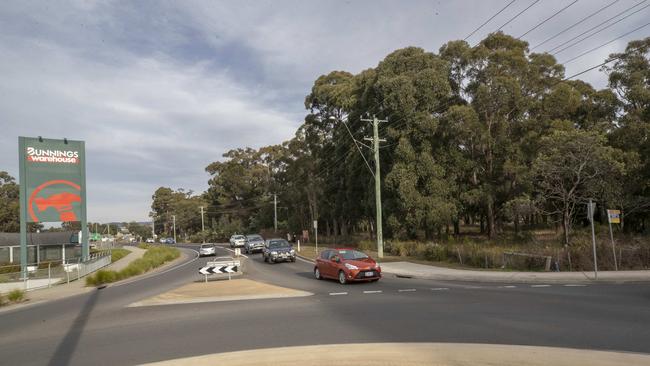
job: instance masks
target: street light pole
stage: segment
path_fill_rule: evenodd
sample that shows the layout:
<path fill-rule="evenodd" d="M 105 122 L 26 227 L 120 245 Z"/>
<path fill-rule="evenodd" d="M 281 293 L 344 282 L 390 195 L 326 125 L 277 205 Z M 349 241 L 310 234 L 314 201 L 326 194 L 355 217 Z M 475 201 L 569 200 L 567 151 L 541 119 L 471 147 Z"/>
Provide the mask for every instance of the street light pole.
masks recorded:
<path fill-rule="evenodd" d="M 173 221 L 173 228 L 174 242 L 176 245 L 176 216 L 174 215 L 172 215 Z"/>
<path fill-rule="evenodd" d="M 382 216 L 381 190 L 379 148 L 379 143 L 385 141 L 384 139 L 380 139 L 378 128 L 380 122 L 388 122 L 385 120 L 379 120 L 374 114 L 372 120 L 366 119 L 361 119 L 362 121 L 371 122 L 373 123 L 373 139 L 372 137 L 375 165 L 375 190 L 376 212 L 376 230 L 378 254 L 379 259 L 384 257 L 383 248 L 383 239 Z M 372 139 L 366 138 L 367 141 Z"/>
<path fill-rule="evenodd" d="M 277 232 L 277 196 L 278 195 L 274 194 L 274 231 Z"/>
<path fill-rule="evenodd" d="M 202 206 L 200 206 L 201 214 L 202 229 L 202 233 L 203 243 L 205 243 L 205 237 L 204 230 L 205 232 L 204 225 L 204 207 Z"/>
<path fill-rule="evenodd" d="M 379 120 L 374 114 L 372 119 L 361 119 L 361 121 L 373 123 L 373 138 L 363 138 L 373 143 L 371 149 L 374 153 L 375 171 L 373 172 L 368 162 L 360 149 L 359 144 L 369 147 L 367 145 L 355 139 L 350 130 L 347 124 L 344 120 L 340 120 L 344 125 L 347 131 L 353 140 L 357 149 L 361 155 L 375 181 L 376 220 L 376 233 L 378 257 L 384 258 L 383 247 L 382 211 L 381 194 L 381 183 L 379 151 L 379 143 L 385 141 L 385 139 L 379 139 L 379 123 L 388 122 L 387 120 Z M 329 120 L 336 120 L 335 116 L 330 116 Z"/>

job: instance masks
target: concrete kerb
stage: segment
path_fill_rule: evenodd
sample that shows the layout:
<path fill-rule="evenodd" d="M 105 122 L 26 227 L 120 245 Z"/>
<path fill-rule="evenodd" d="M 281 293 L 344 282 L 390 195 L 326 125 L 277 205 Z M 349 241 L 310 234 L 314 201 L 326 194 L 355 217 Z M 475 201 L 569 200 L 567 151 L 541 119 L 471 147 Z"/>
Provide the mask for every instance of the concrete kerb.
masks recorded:
<path fill-rule="evenodd" d="M 650 282 L 650 270 L 630 271 L 602 271 L 598 273 L 598 280 L 595 280 L 593 272 L 515 272 L 481 271 L 454 269 L 404 262 L 385 262 L 381 264 L 383 274 L 390 274 L 400 277 L 437 280 L 479 282 L 504 283 L 540 283 L 557 284 L 614 283 L 637 282 Z"/>
<path fill-rule="evenodd" d="M 446 366 L 475 365 L 536 366 L 548 365 L 567 366 L 571 365 L 614 366 L 647 365 L 650 361 L 650 355 L 610 351 L 598 351 L 551 347 L 455 343 L 372 343 L 370 344 L 335 344 L 272 348 L 231 352 L 183 358 L 153 363 L 148 365 L 215 365 L 250 366 L 262 364 L 307 366 L 329 364 L 335 364 L 340 366 L 365 365 L 372 366 L 404 365 L 415 366 L 433 365 Z"/>

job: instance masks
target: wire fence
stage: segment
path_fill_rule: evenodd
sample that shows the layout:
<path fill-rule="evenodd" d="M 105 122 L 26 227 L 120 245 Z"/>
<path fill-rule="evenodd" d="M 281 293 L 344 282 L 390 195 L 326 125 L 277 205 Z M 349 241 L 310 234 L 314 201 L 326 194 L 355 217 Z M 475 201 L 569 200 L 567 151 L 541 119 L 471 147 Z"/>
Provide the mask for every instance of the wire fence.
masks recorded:
<path fill-rule="evenodd" d="M 111 264 L 111 254 L 110 250 L 101 250 L 91 254 L 88 261 L 82 261 L 82 258 L 74 258 L 64 261 L 60 260 L 28 264 L 26 267 L 26 273 L 22 273 L 20 265 L 10 265 L 0 266 L 0 293 L 8 292 L 14 289 L 31 290 L 50 287 L 56 284 L 65 283 L 79 279 L 108 265 Z"/>

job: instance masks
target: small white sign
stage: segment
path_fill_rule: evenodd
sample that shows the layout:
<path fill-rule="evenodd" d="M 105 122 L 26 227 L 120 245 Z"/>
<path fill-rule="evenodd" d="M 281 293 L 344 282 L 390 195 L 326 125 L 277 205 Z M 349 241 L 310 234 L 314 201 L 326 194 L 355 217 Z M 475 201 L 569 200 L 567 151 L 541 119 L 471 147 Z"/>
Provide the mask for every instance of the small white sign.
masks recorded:
<path fill-rule="evenodd" d="M 316 229 L 318 228 L 318 222 L 319 221 L 315 220 L 313 222 L 313 228 Z"/>

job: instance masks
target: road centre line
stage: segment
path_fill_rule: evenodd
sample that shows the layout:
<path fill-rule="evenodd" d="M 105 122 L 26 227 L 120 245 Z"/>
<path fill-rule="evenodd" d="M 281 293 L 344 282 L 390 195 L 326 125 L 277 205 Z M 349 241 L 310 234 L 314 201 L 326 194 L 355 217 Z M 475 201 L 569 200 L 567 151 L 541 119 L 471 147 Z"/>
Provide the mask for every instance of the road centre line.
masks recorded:
<path fill-rule="evenodd" d="M 368 291 L 363 291 L 364 294 L 370 294 L 381 293 L 384 291 L 380 290 L 366 290 Z"/>
<path fill-rule="evenodd" d="M 334 296 L 344 295 L 348 295 L 348 292 L 331 292 L 333 293 L 329 293 L 329 295 Z"/>
<path fill-rule="evenodd" d="M 431 288 L 432 291 L 440 291 L 449 290 L 449 288 Z"/>
<path fill-rule="evenodd" d="M 587 285 L 581 284 L 566 284 L 562 286 L 569 287 L 584 287 Z"/>
<path fill-rule="evenodd" d="M 550 287 L 552 285 L 545 284 L 542 284 L 538 285 L 531 285 L 532 288 Z"/>
<path fill-rule="evenodd" d="M 510 288 L 508 289 L 512 288 L 516 288 L 518 286 L 511 285 L 507 285 L 505 286 L 499 286 L 502 288 Z"/>
<path fill-rule="evenodd" d="M 398 292 L 414 292 L 418 290 L 415 289 L 398 289 Z"/>

